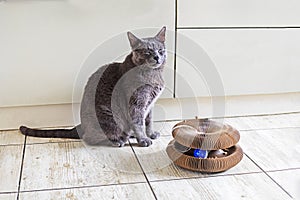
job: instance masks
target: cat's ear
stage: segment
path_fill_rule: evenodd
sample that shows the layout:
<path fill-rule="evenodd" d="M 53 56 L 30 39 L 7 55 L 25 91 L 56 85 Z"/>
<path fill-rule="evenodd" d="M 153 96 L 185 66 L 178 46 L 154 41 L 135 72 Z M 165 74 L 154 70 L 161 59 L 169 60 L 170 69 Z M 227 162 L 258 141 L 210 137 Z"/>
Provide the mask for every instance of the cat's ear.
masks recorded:
<path fill-rule="evenodd" d="M 162 28 L 155 37 L 157 40 L 163 43 L 165 42 L 165 38 L 166 28 L 165 26 L 163 27 Z"/>
<path fill-rule="evenodd" d="M 130 44 L 131 48 L 134 49 L 138 47 L 141 42 L 141 40 L 133 34 L 131 32 L 127 32 L 127 34 Z"/>

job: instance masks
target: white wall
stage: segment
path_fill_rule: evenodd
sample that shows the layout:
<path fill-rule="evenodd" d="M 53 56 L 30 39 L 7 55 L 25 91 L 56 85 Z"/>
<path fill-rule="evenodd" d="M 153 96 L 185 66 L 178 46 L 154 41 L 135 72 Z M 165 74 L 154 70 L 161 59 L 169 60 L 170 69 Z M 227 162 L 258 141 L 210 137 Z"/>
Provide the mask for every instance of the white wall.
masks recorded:
<path fill-rule="evenodd" d="M 237 105 L 241 98 L 245 103 L 238 105 L 239 114 L 250 109 L 252 114 L 259 113 L 289 112 L 299 108 L 299 93 L 286 93 L 300 91 L 300 61 L 299 57 L 300 53 L 300 0 L 243 0 L 188 0 L 100 0 L 58 0 L 9 0 L 0 2 L 0 117 L 7 120 L 0 120 L 0 128 L 16 128 L 21 124 L 38 127 L 47 126 L 76 124 L 72 118 L 71 107 L 73 86 L 82 64 L 96 47 L 117 35 L 121 45 L 108 45 L 106 54 L 92 59 L 92 64 L 77 89 L 82 92 L 84 81 L 96 68 L 115 59 L 121 60 L 123 54 L 130 50 L 125 33 L 130 30 L 142 37 L 157 33 L 155 29 L 144 29 L 152 27 L 158 29 L 166 25 L 169 31 L 167 42 L 170 53 L 166 72 L 167 88 L 163 98 L 170 98 L 174 94 L 180 98 L 189 97 L 189 99 L 162 99 L 156 108 L 159 115 L 156 119 L 163 119 L 165 115 L 170 118 L 178 114 L 176 109 L 181 102 L 186 104 L 185 117 L 202 116 L 211 116 L 210 91 L 212 85 L 207 84 L 205 75 L 197 73 L 203 65 L 193 66 L 183 56 L 193 52 L 200 63 L 210 65 L 218 72 L 219 78 L 210 77 L 212 81 L 220 79 L 225 95 L 235 95 L 231 105 Z M 258 103 L 259 111 L 247 107 L 249 99 L 256 99 L 260 102 L 267 97 L 270 101 L 268 109 Z M 194 96 L 200 96 L 209 104 L 202 104 L 199 112 L 193 108 L 192 100 Z M 190 38 L 194 44 L 202 48 L 201 52 L 188 47 L 180 35 Z M 177 62 L 173 63 L 172 51 L 177 44 Z M 286 103 L 286 99 L 291 99 L 288 108 L 280 107 L 281 103 Z M 176 75 L 174 80 L 173 68 L 176 67 Z M 175 45 L 175 29 L 178 37 Z M 226 112 L 230 112 L 230 107 L 226 106 Z M 177 2 L 177 12 L 175 12 L 175 2 Z M 76 102 L 80 99 L 78 94 Z"/>
<path fill-rule="evenodd" d="M 123 33 L 122 48 L 130 50 L 126 34 L 128 30 L 147 28 L 156 28 L 155 32 L 150 32 L 154 35 L 165 24 L 169 30 L 174 30 L 174 1 L 148 0 L 100 0 L 87 0 L 49 1 L 37 0 L 33 1 L 21 0 L 0 2 L 0 107 L 27 105 L 36 105 L 70 103 L 72 99 L 73 84 L 82 64 L 92 50 L 115 35 Z M 167 78 L 168 88 L 173 88 L 173 73 L 168 70 Z M 114 58 L 119 57 L 118 46 L 112 46 L 109 50 L 115 53 Z M 102 58 L 94 69 L 106 63 L 114 61 Z M 168 44 L 171 49 L 174 41 L 170 40 Z M 168 67 L 172 69 L 173 65 L 171 58 Z M 173 93 L 169 91 L 165 96 L 171 97 Z"/>

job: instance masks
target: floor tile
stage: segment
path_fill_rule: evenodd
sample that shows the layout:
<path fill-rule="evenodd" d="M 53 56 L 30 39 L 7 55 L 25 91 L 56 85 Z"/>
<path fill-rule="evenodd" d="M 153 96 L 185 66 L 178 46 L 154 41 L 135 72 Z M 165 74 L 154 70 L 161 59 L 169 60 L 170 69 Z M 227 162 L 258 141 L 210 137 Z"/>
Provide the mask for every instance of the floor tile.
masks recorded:
<path fill-rule="evenodd" d="M 173 126 L 179 122 L 181 121 L 167 121 L 165 122 L 154 122 L 153 125 L 153 130 L 160 132 L 161 135 L 164 136 L 171 136 L 172 134 L 172 130 Z"/>
<path fill-rule="evenodd" d="M 272 172 L 268 172 L 269 175 L 279 184 L 290 194 L 292 195 L 294 199 L 300 199 L 300 169 L 292 169 L 294 170 L 289 170 Z"/>
<path fill-rule="evenodd" d="M 80 142 L 68 142 L 66 143 L 54 143 L 27 145 L 26 148 L 21 186 L 22 191 L 47 189 L 56 188 L 80 186 L 100 185 L 104 185 L 121 183 L 146 182 L 139 165 L 129 145 L 123 148 L 119 148 L 108 146 L 86 146 Z"/>
<path fill-rule="evenodd" d="M 26 192 L 20 194 L 20 200 L 29 200 L 27 199 L 36 200 L 46 200 L 53 199 L 58 200 L 72 199 L 77 200 L 86 199 L 95 199 L 99 200 L 101 199 L 105 200 L 110 199 L 138 199 L 136 200 L 145 199 L 149 200 L 154 199 L 154 197 L 147 183 L 136 183 L 138 184 L 118 185 L 106 186 L 86 188 L 81 188 L 61 190 L 32 192 Z"/>
<path fill-rule="evenodd" d="M 12 146 L 0 146 L 0 192 L 17 192 L 18 188 L 19 179 L 19 175 L 21 166 L 22 159 L 23 145 L 16 145 Z"/>
<path fill-rule="evenodd" d="M 292 114 L 273 115 L 263 116 L 252 116 L 246 117 L 226 118 L 225 121 L 226 123 L 230 124 L 239 130 L 252 130 L 265 129 L 269 129 L 293 127 L 300 127 L 300 113 L 296 113 Z"/>
<path fill-rule="evenodd" d="M 17 193 L 9 193 L 7 194 L 0 194 L 0 199 L 3 200 L 16 200 L 17 196 Z"/>
<path fill-rule="evenodd" d="M 2 130 L 4 131 L 0 131 L 0 145 L 14 145 L 23 144 L 25 139 L 25 136 L 21 134 L 18 130 Z"/>
<path fill-rule="evenodd" d="M 269 177 L 262 173 L 257 174 L 237 175 L 232 176 L 216 177 L 205 178 L 189 179 L 176 180 L 172 181 L 150 182 L 158 199 L 218 199 L 222 200 L 227 199 L 251 199 L 255 200 L 260 199 L 270 199 L 274 200 L 276 199 L 280 200 L 291 199 L 288 195 L 277 186 Z"/>
<path fill-rule="evenodd" d="M 248 121 L 247 123 L 248 118 L 240 117 L 236 117 L 238 118 L 229 118 L 219 119 L 222 123 L 221 119 L 222 120 L 224 121 L 222 122 L 230 125 L 240 131 L 243 130 L 249 130 L 253 129 L 248 123 Z"/>
<path fill-rule="evenodd" d="M 283 169 L 296 168 L 300 167 L 300 132 L 300 128 L 288 128 L 286 129 L 263 130 L 257 131 L 251 131 L 241 132 L 241 137 L 240 144 L 243 148 L 245 153 L 266 171 L 273 170 L 279 170 Z"/>
<path fill-rule="evenodd" d="M 32 137 L 28 136 L 27 139 L 27 144 L 35 144 L 52 143 L 56 143 L 73 142 L 79 142 L 82 140 L 76 139 L 60 138 L 48 138 Z"/>
<path fill-rule="evenodd" d="M 133 145 L 134 150 L 149 180 L 153 181 L 154 180 L 164 180 L 185 178 L 192 177 L 197 177 L 216 176 L 228 174 L 253 173 L 251 172 L 262 172 L 259 168 L 245 156 L 239 164 L 225 172 L 222 173 L 212 174 L 211 175 L 194 172 L 178 167 L 172 163 L 168 156 L 166 152 L 166 148 L 168 144 L 173 138 L 170 136 L 163 136 L 158 139 L 153 141 L 153 143 L 150 147 L 146 148 L 142 148 L 138 147 L 134 144 Z"/>

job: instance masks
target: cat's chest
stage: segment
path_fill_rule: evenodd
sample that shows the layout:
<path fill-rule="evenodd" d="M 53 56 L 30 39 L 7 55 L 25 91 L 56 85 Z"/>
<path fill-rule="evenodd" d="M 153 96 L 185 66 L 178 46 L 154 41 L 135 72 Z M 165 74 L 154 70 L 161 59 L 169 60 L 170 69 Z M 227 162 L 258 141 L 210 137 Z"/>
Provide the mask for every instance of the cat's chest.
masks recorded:
<path fill-rule="evenodd" d="M 151 92 L 149 101 L 147 106 L 146 107 L 145 114 L 144 116 L 148 115 L 150 111 L 153 107 L 158 98 L 160 97 L 163 92 L 164 88 L 165 87 L 154 87 L 152 92 Z"/>
<path fill-rule="evenodd" d="M 128 86 L 132 86 L 136 87 L 138 84 L 139 86 L 146 85 L 150 85 L 154 87 L 159 86 L 164 86 L 164 82 L 161 70 L 155 70 L 148 66 L 142 65 L 143 66 L 138 66 L 128 71 L 122 75 L 123 83 Z"/>

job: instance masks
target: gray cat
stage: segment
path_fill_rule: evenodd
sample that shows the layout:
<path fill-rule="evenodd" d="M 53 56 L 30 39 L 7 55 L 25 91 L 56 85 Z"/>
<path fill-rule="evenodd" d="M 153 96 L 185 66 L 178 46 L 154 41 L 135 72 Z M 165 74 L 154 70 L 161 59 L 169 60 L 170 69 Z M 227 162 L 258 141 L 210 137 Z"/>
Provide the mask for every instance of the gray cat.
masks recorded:
<path fill-rule="evenodd" d="M 166 60 L 165 37 L 166 28 L 164 26 L 156 36 L 152 37 L 139 39 L 130 32 L 127 32 L 132 51 L 126 58 L 123 63 L 112 63 L 101 67 L 91 76 L 86 84 L 81 104 L 80 116 L 81 124 L 71 129 L 63 129 L 47 130 L 31 129 L 21 125 L 20 130 L 24 135 L 39 137 L 78 138 L 82 138 L 88 144 L 93 145 L 97 145 L 108 139 L 115 146 L 123 147 L 130 137 L 135 137 L 139 145 L 145 147 L 152 145 L 151 139 L 155 139 L 159 137 L 159 133 L 152 130 L 152 109 L 153 105 L 164 89 L 163 70 Z"/>

